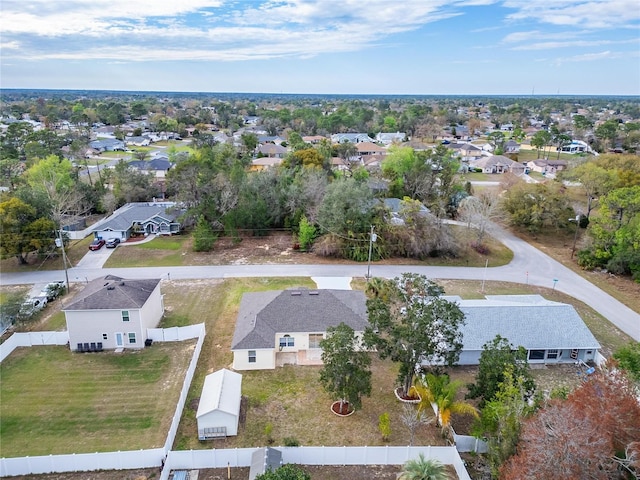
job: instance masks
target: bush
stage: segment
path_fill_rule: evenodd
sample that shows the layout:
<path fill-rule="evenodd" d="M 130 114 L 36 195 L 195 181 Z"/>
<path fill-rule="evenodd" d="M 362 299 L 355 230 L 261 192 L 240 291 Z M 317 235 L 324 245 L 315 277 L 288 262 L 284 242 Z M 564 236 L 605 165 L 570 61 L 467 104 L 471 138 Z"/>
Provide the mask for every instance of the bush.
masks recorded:
<path fill-rule="evenodd" d="M 296 447 L 300 446 L 300 442 L 295 438 L 291 437 L 285 437 L 284 440 L 284 446 L 291 447 Z"/>

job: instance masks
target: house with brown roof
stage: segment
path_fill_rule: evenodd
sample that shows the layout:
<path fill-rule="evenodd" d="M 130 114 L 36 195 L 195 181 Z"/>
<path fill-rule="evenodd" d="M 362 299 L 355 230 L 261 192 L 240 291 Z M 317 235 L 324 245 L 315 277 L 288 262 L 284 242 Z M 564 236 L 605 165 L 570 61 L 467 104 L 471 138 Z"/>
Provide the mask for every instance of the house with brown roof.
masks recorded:
<path fill-rule="evenodd" d="M 296 289 L 245 293 L 241 300 L 231 349 L 234 355 L 233 370 L 251 370 L 270 369 L 287 364 L 304 365 L 322 365 L 320 342 L 325 337 L 327 328 L 337 326 L 343 322 L 351 327 L 357 334 L 361 334 L 368 325 L 365 294 L 361 291 L 324 289 L 318 290 Z"/>
<path fill-rule="evenodd" d="M 257 151 L 258 156 L 276 158 L 284 158 L 287 153 L 287 149 L 277 144 L 270 143 L 266 143 L 258 146 Z"/>
<path fill-rule="evenodd" d="M 65 315 L 71 350 L 80 352 L 91 351 L 100 351 L 104 349 L 143 349 L 148 336 L 147 330 L 158 325 L 164 313 L 163 297 L 160 291 L 160 279 L 126 279 L 112 275 L 108 275 L 91 281 L 71 302 L 62 309 Z"/>

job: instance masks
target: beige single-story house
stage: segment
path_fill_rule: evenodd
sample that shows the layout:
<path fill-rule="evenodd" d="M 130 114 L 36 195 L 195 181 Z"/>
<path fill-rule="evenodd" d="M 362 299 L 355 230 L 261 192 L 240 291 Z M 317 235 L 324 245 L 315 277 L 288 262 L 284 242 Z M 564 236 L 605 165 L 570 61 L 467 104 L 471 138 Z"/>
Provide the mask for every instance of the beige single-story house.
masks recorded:
<path fill-rule="evenodd" d="M 241 300 L 231 349 L 234 355 L 233 370 L 248 370 L 271 369 L 285 364 L 316 365 L 322 364 L 320 342 L 325 337 L 327 328 L 337 326 L 343 322 L 351 327 L 357 334 L 361 334 L 368 325 L 365 294 L 361 291 L 324 289 L 314 290 L 301 288 L 284 290 L 245 293 Z"/>
<path fill-rule="evenodd" d="M 541 173 L 549 173 L 554 174 L 567 168 L 567 162 L 563 160 L 556 160 L 539 159 L 535 160 L 527 161 L 526 165 L 530 170 Z"/>
<path fill-rule="evenodd" d="M 160 279 L 129 280 L 112 275 L 108 275 L 89 282 L 70 304 L 61 309 L 65 315 L 71 350 L 80 352 L 91 351 L 100 351 L 104 349 L 143 349 L 148 336 L 147 329 L 157 327 L 164 313 L 163 297 L 160 290 Z"/>
<path fill-rule="evenodd" d="M 482 168 L 482 173 L 499 174 L 510 172 L 516 174 L 523 174 L 525 170 L 525 166 L 524 165 L 514 161 L 507 157 L 502 155 L 494 155 L 487 157 L 485 156 L 469 160 L 469 167 Z"/>

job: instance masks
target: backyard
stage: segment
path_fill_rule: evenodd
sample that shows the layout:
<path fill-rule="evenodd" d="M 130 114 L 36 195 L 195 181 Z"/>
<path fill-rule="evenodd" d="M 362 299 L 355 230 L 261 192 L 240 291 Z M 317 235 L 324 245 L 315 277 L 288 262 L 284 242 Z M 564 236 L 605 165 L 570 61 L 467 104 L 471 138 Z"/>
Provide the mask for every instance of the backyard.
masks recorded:
<path fill-rule="evenodd" d="M 7 457 L 53 454 L 127 450 L 161 447 L 164 443 L 187 366 L 196 341 L 162 343 L 139 352 L 82 354 L 73 353 L 66 346 L 42 346 L 27 348 L 19 348 L 0 364 L 1 383 L 0 388 L 0 435 L 1 439 L 0 456 Z"/>

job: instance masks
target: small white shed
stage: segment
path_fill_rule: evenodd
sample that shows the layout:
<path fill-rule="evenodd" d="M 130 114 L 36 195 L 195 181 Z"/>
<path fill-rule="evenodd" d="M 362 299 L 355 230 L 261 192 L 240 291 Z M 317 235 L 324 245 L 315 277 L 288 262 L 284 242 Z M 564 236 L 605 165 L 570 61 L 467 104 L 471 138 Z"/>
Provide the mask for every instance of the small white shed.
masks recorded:
<path fill-rule="evenodd" d="M 198 440 L 204 440 L 237 435 L 241 401 L 241 391 L 242 375 L 226 369 L 222 369 L 206 376 L 204 383 L 196 416 L 198 427 Z"/>

